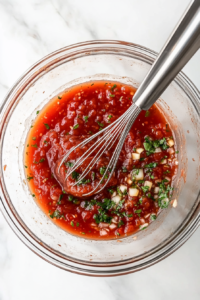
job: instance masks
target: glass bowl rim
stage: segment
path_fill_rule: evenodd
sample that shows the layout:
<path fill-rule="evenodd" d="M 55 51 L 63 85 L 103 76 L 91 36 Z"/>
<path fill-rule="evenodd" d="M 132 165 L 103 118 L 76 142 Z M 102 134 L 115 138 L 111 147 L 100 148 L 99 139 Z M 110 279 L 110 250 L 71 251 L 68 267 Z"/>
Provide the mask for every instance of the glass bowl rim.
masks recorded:
<path fill-rule="evenodd" d="M 170 248 L 168 244 L 164 246 L 164 249 L 160 248 L 156 253 L 156 255 L 152 254 L 149 260 L 149 256 L 141 263 L 135 267 L 133 266 L 128 266 L 129 262 L 119 263 L 119 266 L 125 266 L 125 268 L 117 270 L 113 269 L 107 270 L 102 270 L 106 265 L 101 266 L 101 263 L 94 265 L 78 262 L 74 265 L 72 261 L 66 259 L 69 264 L 65 262 L 59 262 L 54 253 L 45 248 L 43 244 L 39 244 L 28 232 L 17 219 L 15 213 L 9 205 L 7 205 L 6 196 L 4 192 L 4 185 L 2 173 L 2 158 L 1 156 L 0 169 L 0 209 L 10 227 L 25 245 L 40 257 L 54 265 L 61 268 L 78 274 L 94 276 L 114 276 L 131 273 L 148 267 L 160 261 L 172 253 L 185 243 L 198 227 L 200 222 L 200 215 L 198 211 L 200 208 L 200 203 L 191 216 L 186 226 L 174 238 L 170 243 Z M 15 103 L 18 97 L 26 91 L 26 85 L 29 89 L 29 83 L 33 81 L 34 77 L 49 70 L 48 65 L 55 65 L 58 59 L 62 59 L 62 57 L 68 53 L 68 58 L 76 53 L 82 53 L 86 52 L 86 55 L 90 54 L 88 49 L 101 49 L 100 46 L 104 46 L 104 48 L 124 50 L 126 54 L 134 50 L 142 55 L 148 56 L 148 63 L 153 62 L 158 54 L 154 51 L 140 45 L 116 40 L 93 40 L 91 41 L 83 42 L 64 47 L 49 54 L 38 61 L 25 72 L 18 80 L 8 92 L 3 101 L 0 108 L 0 130 L 1 148 L 3 143 L 4 130 L 3 117 L 5 113 L 9 108 L 10 102 Z M 188 95 L 188 90 L 195 95 L 198 100 L 200 99 L 200 93 L 197 88 L 183 72 L 180 72 L 174 80 L 178 85 L 185 88 L 184 92 Z M 198 114 L 199 116 L 199 108 L 195 107 Z M 94 266 L 96 269 L 92 270 L 90 266 Z M 199 100 L 197 102 L 198 106 L 199 106 Z M 113 264 L 114 268 L 117 264 Z M 194 215 L 194 220 L 191 220 Z M 14 214 L 15 219 L 12 218 Z M 87 265 L 89 268 L 85 268 Z M 199 191 L 198 198 L 200 193 Z"/>

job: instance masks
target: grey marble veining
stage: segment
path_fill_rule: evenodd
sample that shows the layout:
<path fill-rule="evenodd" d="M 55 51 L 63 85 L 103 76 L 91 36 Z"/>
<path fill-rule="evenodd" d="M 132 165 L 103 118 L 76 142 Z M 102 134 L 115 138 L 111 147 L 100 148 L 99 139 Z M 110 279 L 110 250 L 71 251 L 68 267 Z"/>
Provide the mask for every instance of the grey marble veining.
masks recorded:
<path fill-rule="evenodd" d="M 23 72 L 38 60 L 52 51 L 70 44 L 93 39 L 115 39 L 128 41 L 146 46 L 158 52 L 190 0 L 141 0 L 100 0 L 51 0 L 0 0 L 0 104 L 9 89 Z M 140 272 L 126 276 L 110 278 L 95 278 L 80 276 L 62 271 L 43 261 L 22 244 L 9 227 L 0 213 L 0 300 L 12 300 L 73 299 L 117 300 L 148 299 L 157 300 L 180 299 L 184 300 L 189 299 L 196 300 L 200 299 L 200 287 L 199 283 L 200 271 L 200 229 L 198 229 L 188 242 L 172 255 L 158 264 Z M 200 50 L 184 69 L 186 73 L 200 90 Z"/>

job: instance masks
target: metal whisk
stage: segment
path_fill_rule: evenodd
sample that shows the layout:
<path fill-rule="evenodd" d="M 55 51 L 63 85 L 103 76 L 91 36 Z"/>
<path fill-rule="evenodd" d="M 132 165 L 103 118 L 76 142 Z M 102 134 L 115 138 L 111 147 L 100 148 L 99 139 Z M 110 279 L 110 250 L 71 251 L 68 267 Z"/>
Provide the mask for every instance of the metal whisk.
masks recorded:
<path fill-rule="evenodd" d="M 97 185 L 90 193 L 84 194 L 84 196 L 88 196 L 98 189 L 98 192 L 104 189 L 112 176 L 125 140 L 128 133 L 141 110 L 148 110 L 155 102 L 170 83 L 178 73 L 200 47 L 200 0 L 196 0 L 191 2 L 191 3 L 167 42 L 155 61 L 150 70 L 135 94 L 133 98 L 133 103 L 124 114 L 111 124 L 104 129 L 90 137 L 71 149 L 63 158 L 60 164 L 58 171 L 59 172 L 61 166 L 67 159 L 72 152 L 78 148 L 83 147 L 90 142 L 94 140 L 94 142 L 90 148 L 79 158 L 76 161 L 72 168 L 67 172 L 65 180 L 93 153 L 96 152 L 94 156 L 74 185 L 77 185 L 88 174 L 91 169 L 106 151 L 112 148 L 116 144 L 114 151 L 101 180 Z M 98 187 L 104 179 L 109 170 L 109 175 L 104 185 L 99 190 Z"/>

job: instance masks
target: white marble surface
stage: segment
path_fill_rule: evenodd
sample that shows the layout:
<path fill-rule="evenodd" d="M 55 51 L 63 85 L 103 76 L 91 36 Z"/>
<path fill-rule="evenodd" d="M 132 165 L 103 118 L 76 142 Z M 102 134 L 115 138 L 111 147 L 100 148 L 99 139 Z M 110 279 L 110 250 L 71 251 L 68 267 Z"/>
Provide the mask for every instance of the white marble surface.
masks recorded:
<path fill-rule="evenodd" d="M 45 55 L 61 47 L 86 40 L 99 39 L 115 39 L 128 41 L 141 44 L 158 52 L 190 0 L 100 0 L 0 0 L 0 102 L 8 90 L 18 78 L 27 68 Z M 200 299 L 200 287 L 199 283 L 200 271 L 200 229 L 192 236 L 188 242 L 172 255 L 158 264 L 141 272 L 121 277 L 107 278 L 94 278 L 75 275 L 56 268 L 42 260 L 25 247 L 11 230 L 0 213 L 0 300 L 36 300 L 74 299 L 117 300 L 148 299 L 157 300 L 180 299 L 184 300 L 189 299 L 196 300 Z M 184 68 L 186 73 L 200 90 L 200 50 Z"/>

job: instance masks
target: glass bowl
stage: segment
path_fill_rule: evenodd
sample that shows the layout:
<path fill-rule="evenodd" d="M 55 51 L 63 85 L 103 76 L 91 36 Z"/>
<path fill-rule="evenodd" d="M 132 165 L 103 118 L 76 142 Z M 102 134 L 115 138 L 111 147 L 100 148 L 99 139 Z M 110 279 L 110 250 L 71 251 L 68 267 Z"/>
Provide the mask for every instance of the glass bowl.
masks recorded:
<path fill-rule="evenodd" d="M 158 104 L 164 111 L 173 128 L 179 151 L 178 179 L 175 183 L 175 189 L 172 201 L 169 208 L 161 213 L 157 219 L 148 228 L 124 239 L 100 241 L 86 239 L 74 236 L 57 227 L 42 211 L 34 201 L 28 188 L 24 172 L 23 163 L 24 146 L 29 129 L 36 115 L 36 111 L 41 109 L 55 95 L 75 84 L 87 81 L 100 79 L 120 81 L 138 87 L 148 71 L 157 54 L 149 49 L 134 44 L 118 41 L 91 41 L 70 46 L 59 50 L 45 57 L 28 70 L 17 82 L 9 92 L 4 101 L 1 108 L 0 139 L 1 154 L 0 171 L 1 197 L 0 208 L 8 223 L 21 240 L 33 251 L 42 258 L 56 266 L 75 273 L 94 276 L 111 276 L 125 274 L 140 270 L 152 265 L 166 257 L 180 247 L 191 235 L 197 228 L 199 224 L 200 199 L 199 195 L 200 183 L 199 161 L 200 157 L 200 120 L 199 116 L 200 108 L 199 102 L 200 94 L 197 89 L 184 74 L 180 73 L 163 94 Z"/>

